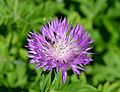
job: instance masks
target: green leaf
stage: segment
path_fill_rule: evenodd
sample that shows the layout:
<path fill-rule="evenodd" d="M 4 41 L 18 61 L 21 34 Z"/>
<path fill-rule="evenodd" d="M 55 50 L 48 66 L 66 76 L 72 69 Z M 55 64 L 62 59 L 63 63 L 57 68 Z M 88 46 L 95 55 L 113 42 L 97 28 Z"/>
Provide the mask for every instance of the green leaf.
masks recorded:
<path fill-rule="evenodd" d="M 41 92 L 49 92 L 50 89 L 53 81 L 54 79 L 54 72 L 50 71 L 47 75 L 46 72 L 43 72 L 41 75 L 40 85 L 39 83 L 40 87 Z"/>
<path fill-rule="evenodd" d="M 72 83 L 64 88 L 63 90 L 57 92 L 75 92 L 73 91 L 80 92 L 97 92 L 96 88 L 90 85 L 86 84 L 82 84 L 79 82 L 76 82 Z"/>

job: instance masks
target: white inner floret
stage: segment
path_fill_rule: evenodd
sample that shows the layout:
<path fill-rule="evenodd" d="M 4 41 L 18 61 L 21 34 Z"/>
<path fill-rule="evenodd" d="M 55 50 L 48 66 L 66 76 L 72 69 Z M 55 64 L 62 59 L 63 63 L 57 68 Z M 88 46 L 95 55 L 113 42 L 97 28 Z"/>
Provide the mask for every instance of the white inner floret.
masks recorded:
<path fill-rule="evenodd" d="M 70 57 L 72 53 L 71 46 L 64 41 L 63 40 L 59 40 L 59 41 L 54 43 L 52 51 L 52 56 L 53 56 L 57 59 L 61 60 L 65 60 Z"/>

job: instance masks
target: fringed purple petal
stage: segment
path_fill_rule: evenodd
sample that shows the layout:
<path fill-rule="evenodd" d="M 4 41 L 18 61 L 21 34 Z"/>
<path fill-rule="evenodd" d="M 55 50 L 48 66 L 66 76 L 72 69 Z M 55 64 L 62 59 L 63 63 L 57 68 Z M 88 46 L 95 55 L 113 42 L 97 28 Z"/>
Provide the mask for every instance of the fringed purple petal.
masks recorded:
<path fill-rule="evenodd" d="M 76 68 L 79 68 L 75 65 L 71 65 L 72 69 L 75 74 L 80 74 L 80 71 Z"/>
<path fill-rule="evenodd" d="M 46 65 L 48 63 L 46 62 L 40 62 L 36 67 L 36 68 L 40 68 Z"/>
<path fill-rule="evenodd" d="M 67 75 L 66 68 L 63 67 L 62 70 L 62 82 L 65 83 Z"/>

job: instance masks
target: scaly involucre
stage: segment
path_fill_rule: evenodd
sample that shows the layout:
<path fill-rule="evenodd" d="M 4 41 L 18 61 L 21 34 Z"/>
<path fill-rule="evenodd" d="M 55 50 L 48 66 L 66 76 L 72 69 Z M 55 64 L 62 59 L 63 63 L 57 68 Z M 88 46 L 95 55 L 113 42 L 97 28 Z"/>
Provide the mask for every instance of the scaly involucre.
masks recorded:
<path fill-rule="evenodd" d="M 84 70 L 84 66 L 90 63 L 92 60 L 88 55 L 88 54 L 92 54 L 87 50 L 89 50 L 93 47 L 90 47 L 90 44 L 94 42 L 93 41 L 88 35 L 88 32 L 85 32 L 83 27 L 82 26 L 77 24 L 74 28 L 71 23 L 69 27 L 66 18 L 62 19 L 56 19 L 51 22 L 47 22 L 49 23 L 41 28 L 41 32 L 36 34 L 37 33 L 30 32 L 29 35 L 28 39 L 28 43 L 27 47 L 28 47 L 29 58 L 31 59 L 31 63 L 36 64 L 38 69 L 42 67 L 44 71 L 49 70 L 47 71 L 52 71 L 54 68 L 58 74 L 59 70 L 63 71 L 62 72 L 62 81 L 65 83 L 67 75 L 67 68 L 71 68 L 74 73 L 76 74 L 80 74 L 80 70 Z"/>

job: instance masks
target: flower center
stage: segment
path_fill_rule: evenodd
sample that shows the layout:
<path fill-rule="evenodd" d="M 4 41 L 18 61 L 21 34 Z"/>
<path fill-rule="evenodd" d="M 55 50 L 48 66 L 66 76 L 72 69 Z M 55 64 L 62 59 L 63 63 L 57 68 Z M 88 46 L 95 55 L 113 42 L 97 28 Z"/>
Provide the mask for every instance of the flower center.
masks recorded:
<path fill-rule="evenodd" d="M 58 42 L 54 43 L 53 47 L 52 56 L 53 56 L 57 59 L 60 60 L 64 60 L 66 63 L 66 59 L 67 59 L 71 56 L 72 52 L 71 47 L 68 43 L 65 42 L 67 41 L 59 40 Z"/>

